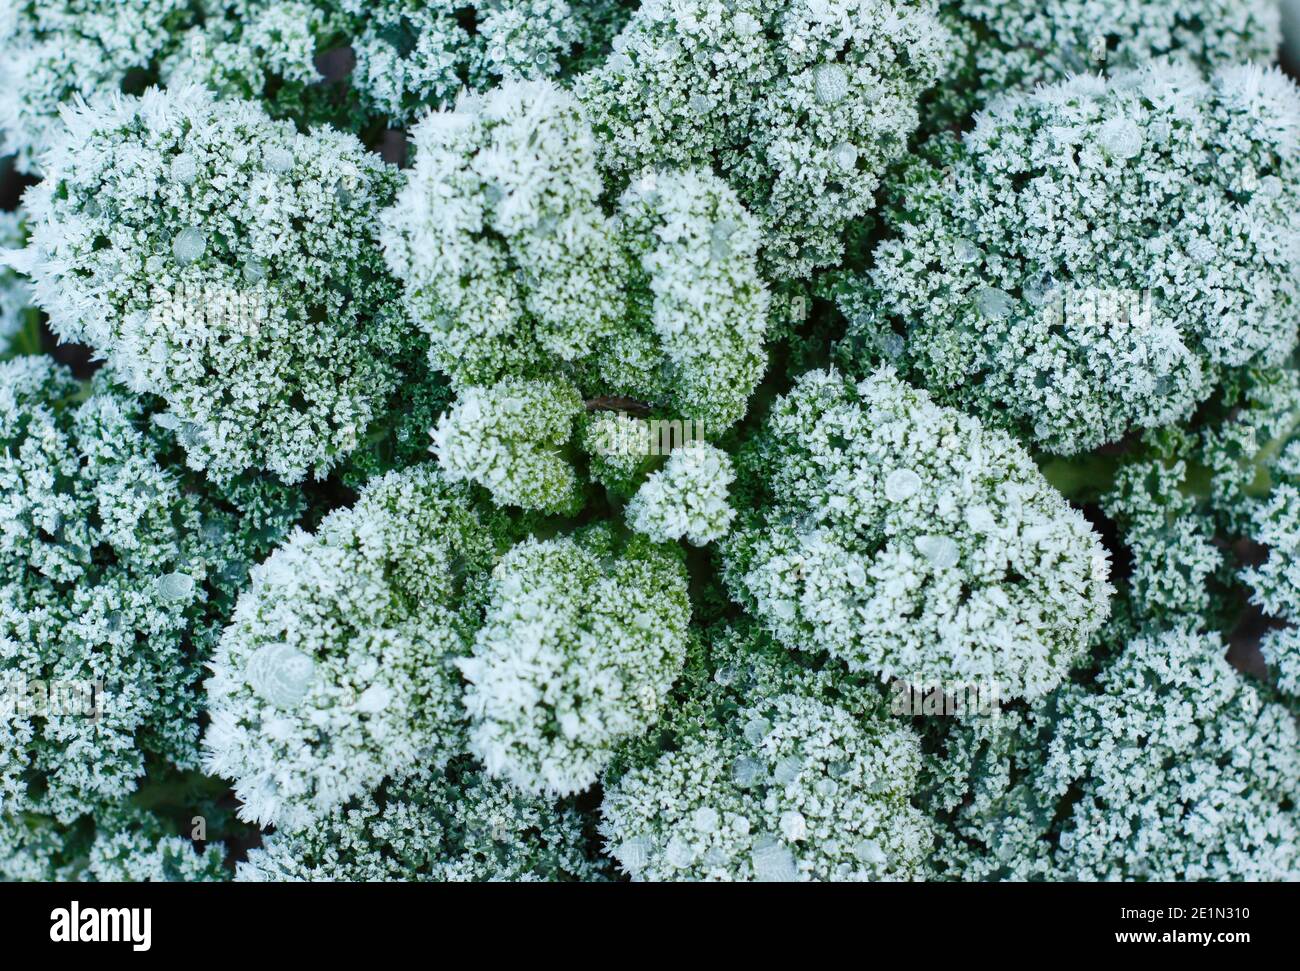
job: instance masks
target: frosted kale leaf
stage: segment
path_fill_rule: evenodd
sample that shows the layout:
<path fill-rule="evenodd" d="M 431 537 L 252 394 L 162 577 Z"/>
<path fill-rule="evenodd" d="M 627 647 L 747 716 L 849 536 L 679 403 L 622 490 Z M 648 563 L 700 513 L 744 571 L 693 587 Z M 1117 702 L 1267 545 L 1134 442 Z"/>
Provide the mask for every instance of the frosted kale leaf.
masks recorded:
<path fill-rule="evenodd" d="M 403 363 L 423 352 L 401 310 L 395 285 L 384 272 L 373 224 L 376 209 L 390 201 L 398 176 L 349 135 L 322 128 L 306 136 L 247 102 L 217 100 L 195 87 L 128 98 L 115 97 L 68 112 L 68 131 L 45 157 L 45 180 L 27 194 L 32 240 L 22 259 L 35 281 L 35 298 L 59 338 L 88 344 L 118 367 L 134 389 L 163 396 L 192 465 L 219 479 L 252 467 L 270 470 L 288 481 L 322 475 L 355 447 L 403 378 Z"/>
<path fill-rule="evenodd" d="M 763 348 L 768 298 L 756 267 L 757 227 L 723 182 L 698 170 L 652 174 L 632 185 L 609 212 L 589 123 L 572 97 L 548 82 L 513 82 L 425 118 L 413 131 L 415 163 L 395 204 L 383 214 L 383 241 L 390 269 L 403 282 L 411 318 L 430 335 L 434 365 L 447 372 L 456 388 L 491 386 L 505 377 L 568 379 L 586 399 L 632 398 L 672 418 L 702 422 L 707 436 L 717 436 L 742 416 L 765 363 Z"/>
<path fill-rule="evenodd" d="M 1004 697 L 1041 697 L 1061 680 L 1109 613 L 1108 555 L 1085 519 L 1049 486 L 1023 448 L 1004 432 L 989 429 L 906 385 L 887 367 L 856 384 L 832 372 L 809 372 L 775 403 L 762 434 L 742 454 L 742 473 L 754 504 L 723 545 L 724 574 L 732 594 L 790 648 L 827 652 L 857 669 L 923 686 L 996 684 Z"/>
<path fill-rule="evenodd" d="M 921 765 L 919 740 L 908 728 L 874 720 L 858 720 L 843 710 L 798 694 L 781 694 L 740 710 L 725 728 L 701 732 L 647 766 L 629 771 L 605 793 L 601 829 L 609 853 L 633 879 L 779 881 L 909 879 L 917 874 L 932 839 L 926 819 L 909 804 Z"/>
<path fill-rule="evenodd" d="M 766 261 L 778 275 L 805 276 L 814 268 L 837 262 L 842 252 L 840 230 L 872 208 L 882 171 L 905 153 L 907 140 L 918 124 L 918 99 L 939 77 L 950 51 L 948 31 L 940 24 L 935 3 L 886 0 L 743 0 L 728 5 L 710 0 L 655 0 L 643 4 L 613 43 L 614 52 L 576 86 L 595 126 L 604 165 L 627 179 L 664 165 L 710 167 L 729 181 L 763 225 Z"/>
<path fill-rule="evenodd" d="M 207 771 L 233 779 L 243 818 L 285 829 L 300 829 L 377 786 L 385 777 L 422 763 L 441 767 L 463 747 L 464 720 L 454 659 L 468 653 L 473 621 L 470 592 L 495 555 L 495 539 L 462 489 L 449 485 L 435 468 L 424 464 L 371 481 L 355 505 L 329 514 L 315 534 L 297 531 L 253 573 L 216 650 L 207 687 L 211 723 L 204 740 Z"/>
<path fill-rule="evenodd" d="M 962 41 L 962 52 L 939 94 L 939 103 L 948 109 L 940 117 L 963 116 L 1005 90 L 1027 90 L 1074 75 L 1123 70 L 1163 57 L 1208 69 L 1251 61 L 1268 64 L 1276 57 L 1280 38 L 1278 0 L 1050 0 L 1034 3 L 1004 3 L 997 0 L 951 0 L 943 5 L 944 21 Z"/>
<path fill-rule="evenodd" d="M 471 759 L 461 757 L 443 769 L 420 767 L 385 783 L 379 790 L 334 809 L 307 829 L 295 833 L 275 832 L 237 868 L 238 881 L 587 881 L 604 879 L 605 864 L 586 850 L 588 822 L 574 807 L 521 793 L 507 783 L 487 777 Z"/>
<path fill-rule="evenodd" d="M 493 573 L 485 619 L 475 638 L 472 656 L 459 663 L 469 683 L 464 702 L 471 718 L 470 747 L 493 775 L 501 775 L 526 791 L 566 795 L 590 787 L 621 741 L 643 734 L 658 720 L 666 696 L 683 665 L 690 612 L 685 573 L 673 550 L 652 545 L 637 536 L 617 545 L 610 528 L 593 527 L 572 537 L 526 541 L 509 550 Z"/>
<path fill-rule="evenodd" d="M 1228 67 L 1205 80 L 1191 68 L 1162 62 L 1106 80 L 1085 76 L 996 100 L 959 143 L 942 136 L 900 174 L 892 188 L 899 202 L 885 213 L 895 233 L 876 247 L 873 266 L 859 288 L 847 287 L 840 303 L 851 324 L 846 356 L 876 360 L 887 350 L 941 400 L 976 412 L 1057 453 L 1085 452 L 1137 430 L 1187 418 L 1213 392 L 1225 368 L 1282 362 L 1296 344 L 1300 240 L 1299 170 L 1300 94 L 1280 72 L 1252 66 Z"/>
<path fill-rule="evenodd" d="M 6 709 L 0 716 L 0 813 L 39 812 L 67 823 L 98 805 L 132 794 L 151 759 L 193 769 L 199 762 L 200 673 L 251 565 L 293 524 L 302 509 L 302 497 L 269 481 L 233 480 L 219 491 L 187 470 L 172 435 L 157 423 L 157 412 L 113 383 L 105 370 L 84 390 L 66 369 L 43 356 L 0 363 L 0 677 Z"/>

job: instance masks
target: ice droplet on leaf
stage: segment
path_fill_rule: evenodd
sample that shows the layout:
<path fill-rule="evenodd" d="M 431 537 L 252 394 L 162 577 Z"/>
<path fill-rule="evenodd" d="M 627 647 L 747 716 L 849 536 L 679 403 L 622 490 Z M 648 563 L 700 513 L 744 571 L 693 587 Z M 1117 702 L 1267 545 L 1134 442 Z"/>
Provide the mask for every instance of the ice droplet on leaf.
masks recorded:
<path fill-rule="evenodd" d="M 848 93 L 848 76 L 843 66 L 835 62 L 818 65 L 813 72 L 814 95 L 817 101 L 822 104 L 834 104 L 843 99 Z"/>
<path fill-rule="evenodd" d="M 884 489 L 886 498 L 892 502 L 902 502 L 920 490 L 922 483 L 920 477 L 913 471 L 909 469 L 895 469 L 886 479 Z"/>
<path fill-rule="evenodd" d="M 173 255 L 177 263 L 183 266 L 191 264 L 199 259 L 204 253 L 206 246 L 206 239 L 200 230 L 192 226 L 184 229 L 174 237 L 172 248 Z"/>
<path fill-rule="evenodd" d="M 290 708 L 296 706 L 307 694 L 315 673 L 315 665 L 311 658 L 282 642 L 262 646 L 250 659 L 246 670 L 248 681 L 258 695 L 277 708 Z"/>

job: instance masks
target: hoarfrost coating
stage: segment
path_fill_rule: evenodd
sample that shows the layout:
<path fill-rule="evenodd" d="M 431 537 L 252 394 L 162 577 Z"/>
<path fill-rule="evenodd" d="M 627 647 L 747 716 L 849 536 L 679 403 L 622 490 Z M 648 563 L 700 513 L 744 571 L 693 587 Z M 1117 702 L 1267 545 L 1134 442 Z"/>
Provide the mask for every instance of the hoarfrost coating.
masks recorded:
<path fill-rule="evenodd" d="M 0 0 L 0 728 L 0 878 L 21 880 L 352 881 L 1300 880 L 1300 160 L 1300 90 L 1280 68 L 1277 0 L 593 0 L 123 0 Z"/>

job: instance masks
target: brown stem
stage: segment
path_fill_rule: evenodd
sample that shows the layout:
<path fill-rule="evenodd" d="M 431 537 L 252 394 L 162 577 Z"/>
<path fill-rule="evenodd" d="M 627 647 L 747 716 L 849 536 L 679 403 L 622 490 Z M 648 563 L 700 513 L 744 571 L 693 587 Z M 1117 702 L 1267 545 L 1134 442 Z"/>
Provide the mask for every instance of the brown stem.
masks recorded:
<path fill-rule="evenodd" d="M 612 411 L 627 412 L 642 417 L 648 415 L 653 407 L 649 404 L 629 397 L 609 396 L 598 396 L 584 402 L 587 411 Z"/>

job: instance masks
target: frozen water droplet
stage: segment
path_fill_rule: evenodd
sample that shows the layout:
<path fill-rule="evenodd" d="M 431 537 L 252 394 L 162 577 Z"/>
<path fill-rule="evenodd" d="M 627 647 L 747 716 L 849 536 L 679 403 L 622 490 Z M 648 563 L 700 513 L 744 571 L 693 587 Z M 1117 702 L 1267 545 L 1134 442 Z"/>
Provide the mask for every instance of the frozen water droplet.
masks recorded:
<path fill-rule="evenodd" d="M 788 841 L 795 842 L 805 839 L 807 834 L 807 825 L 805 817 L 798 811 L 788 811 L 782 814 L 779 823 L 780 829 Z"/>
<path fill-rule="evenodd" d="M 229 534 L 229 530 L 226 524 L 218 520 L 213 519 L 205 521 L 201 529 L 201 534 L 204 540 L 209 543 L 216 544 L 223 542 Z"/>
<path fill-rule="evenodd" d="M 294 165 L 294 159 L 292 154 L 282 147 L 273 145 L 266 148 L 263 155 L 264 166 L 268 171 L 276 173 L 284 173 L 290 171 Z"/>
<path fill-rule="evenodd" d="M 748 788 L 759 783 L 765 775 L 765 767 L 754 758 L 742 757 L 734 762 L 732 774 L 733 782 L 742 788 Z"/>
<path fill-rule="evenodd" d="M 643 870 L 648 864 L 652 847 L 650 840 L 644 837 L 634 837 L 623 842 L 614 853 L 627 871 L 634 874 Z"/>
<path fill-rule="evenodd" d="M 862 863 L 874 866 L 880 866 L 886 863 L 887 857 L 879 843 L 873 840 L 865 839 L 856 844 L 852 851 L 855 857 Z"/>
<path fill-rule="evenodd" d="M 1143 144 L 1143 135 L 1137 124 L 1127 117 L 1113 118 L 1102 126 L 1099 136 L 1102 147 L 1112 157 L 1122 159 L 1132 158 L 1140 152 Z"/>
<path fill-rule="evenodd" d="M 177 437 L 181 444 L 188 449 L 201 445 L 206 439 L 206 433 L 202 426 L 194 422 L 186 421 L 177 432 Z"/>
<path fill-rule="evenodd" d="M 177 572 L 164 575 L 158 579 L 158 593 L 163 600 L 170 601 L 182 600 L 188 598 L 194 589 L 195 583 L 193 578 L 187 574 Z"/>
<path fill-rule="evenodd" d="M 712 106 L 712 101 L 706 96 L 698 93 L 691 96 L 688 102 L 688 106 L 692 112 L 698 115 L 704 115 L 708 113 Z"/>
<path fill-rule="evenodd" d="M 1034 306 L 1041 306 L 1048 301 L 1057 286 L 1055 279 L 1049 274 L 1045 273 L 1029 281 L 1022 285 L 1022 292 L 1026 300 Z"/>
<path fill-rule="evenodd" d="M 192 226 L 184 229 L 176 235 L 173 241 L 172 248 L 173 255 L 177 263 L 183 266 L 191 264 L 199 259 L 204 253 L 206 246 L 206 239 L 200 230 Z"/>
<path fill-rule="evenodd" d="M 957 258 L 961 263 L 970 264 L 980 261 L 983 255 L 981 250 L 974 242 L 967 238 L 963 237 L 957 240 L 955 246 L 955 253 Z"/>
<path fill-rule="evenodd" d="M 788 756 L 779 761 L 774 770 L 773 775 L 776 782 L 783 785 L 791 783 L 797 779 L 802 768 L 803 763 L 801 759 L 795 756 Z"/>
<path fill-rule="evenodd" d="M 737 14 L 733 22 L 737 34 L 741 36 L 751 36 L 758 33 L 761 28 L 761 26 L 757 19 L 747 12 L 742 12 Z"/>
<path fill-rule="evenodd" d="M 854 169 L 859 157 L 859 149 L 851 143 L 845 142 L 835 147 L 833 154 L 833 158 L 837 167 L 845 171 L 850 171 Z"/>
<path fill-rule="evenodd" d="M 695 852 L 689 843 L 678 835 L 674 835 L 666 846 L 665 855 L 668 863 L 674 867 L 681 868 L 689 866 L 695 858 Z"/>
<path fill-rule="evenodd" d="M 265 263 L 260 258 L 252 257 L 244 265 L 241 272 L 244 280 L 250 284 L 255 284 L 262 281 L 266 275 Z"/>
<path fill-rule="evenodd" d="M 847 95 L 849 82 L 847 73 L 844 67 L 836 61 L 819 65 L 813 71 L 814 96 L 819 103 L 827 105 L 837 103 Z"/>
<path fill-rule="evenodd" d="M 917 473 L 909 469 L 896 469 L 886 478 L 884 489 L 886 498 L 892 502 L 899 502 L 904 501 L 919 491 L 922 485 L 921 480 Z"/>
<path fill-rule="evenodd" d="M 549 238 L 554 235 L 555 231 L 559 224 L 559 218 L 552 214 L 546 214 L 539 219 L 536 228 L 536 232 L 539 237 L 545 238 Z"/>
<path fill-rule="evenodd" d="M 753 745 L 758 745 L 768 735 L 771 730 L 771 725 L 770 721 L 761 717 L 753 719 L 746 724 L 744 728 L 744 736 L 749 743 Z"/>
<path fill-rule="evenodd" d="M 284 643 L 273 643 L 262 646 L 249 660 L 246 671 L 247 680 L 256 693 L 275 707 L 284 709 L 296 706 L 307 694 L 315 674 L 315 664 L 311 658 Z"/>
<path fill-rule="evenodd" d="M 197 161 L 190 155 L 181 154 L 172 160 L 171 167 L 171 175 L 174 180 L 183 184 L 192 184 L 197 177 L 198 171 Z"/>
<path fill-rule="evenodd" d="M 716 810 L 710 807 L 703 807 L 696 810 L 693 815 L 692 822 L 695 829 L 702 833 L 711 833 L 717 830 L 719 822 L 719 815 Z"/>
<path fill-rule="evenodd" d="M 797 869 L 794 855 L 788 847 L 777 842 L 753 849 L 751 860 L 756 880 L 762 882 L 791 882 L 797 879 Z"/>
<path fill-rule="evenodd" d="M 922 535 L 915 540 L 918 551 L 935 567 L 942 569 L 954 566 L 958 563 L 960 557 L 958 547 L 955 541 L 946 536 L 930 535 Z"/>
<path fill-rule="evenodd" d="M 734 666 L 727 665 L 718 669 L 715 673 L 714 678 L 715 682 L 723 686 L 731 685 L 736 680 L 737 672 Z"/>
<path fill-rule="evenodd" d="M 712 225 L 710 232 L 711 255 L 715 259 L 724 259 L 731 255 L 732 249 L 730 239 L 738 227 L 734 221 L 729 219 L 722 219 Z"/>
<path fill-rule="evenodd" d="M 1014 305 L 1013 298 L 1004 290 L 992 287 L 985 287 L 976 291 L 975 298 L 976 306 L 981 314 L 992 319 L 1003 319 L 1010 316 Z"/>
<path fill-rule="evenodd" d="M 383 684 L 376 684 L 369 687 L 362 693 L 357 702 L 356 709 L 361 712 L 374 714 L 384 710 L 392 700 L 392 691 Z"/>

